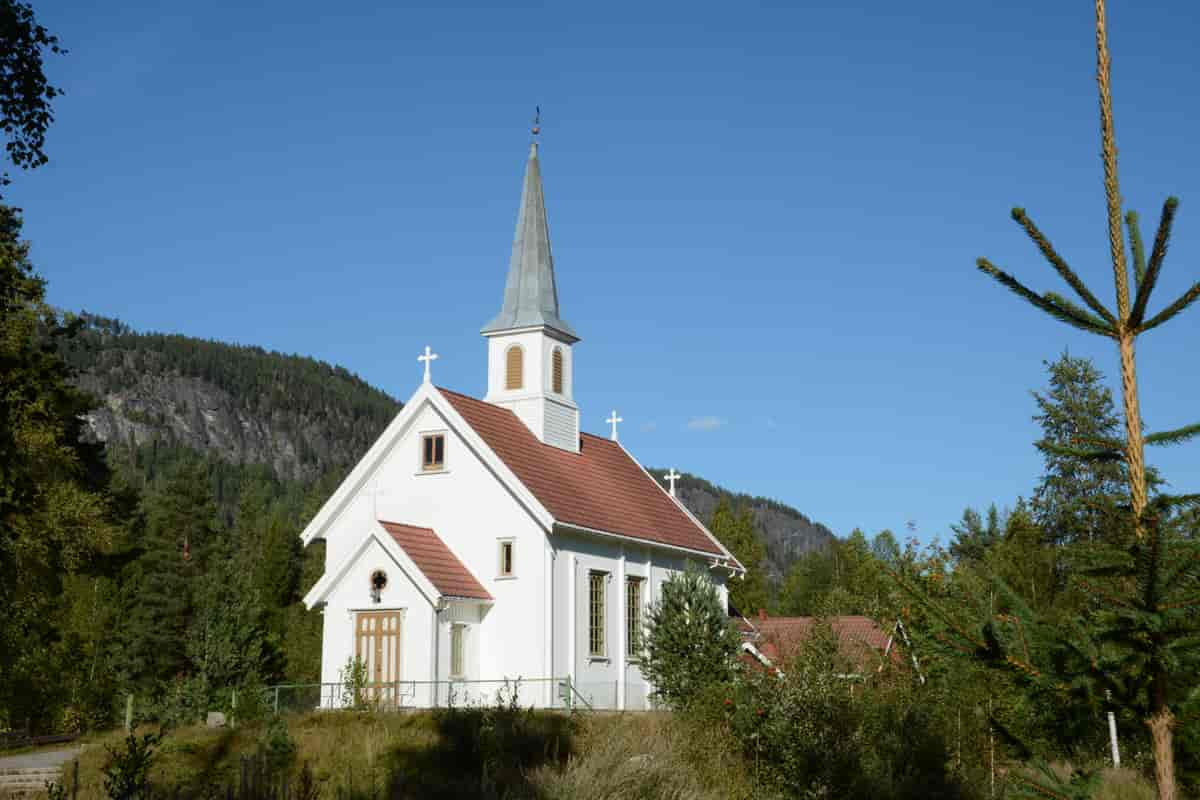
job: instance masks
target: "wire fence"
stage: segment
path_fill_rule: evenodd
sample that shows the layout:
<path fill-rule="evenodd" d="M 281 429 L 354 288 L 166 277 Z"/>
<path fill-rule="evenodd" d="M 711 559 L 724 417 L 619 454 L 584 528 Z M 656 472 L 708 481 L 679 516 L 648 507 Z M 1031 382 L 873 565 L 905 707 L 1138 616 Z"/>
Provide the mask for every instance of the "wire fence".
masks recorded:
<path fill-rule="evenodd" d="M 480 680 L 406 681 L 358 684 L 342 682 L 306 684 L 284 684 L 266 687 L 261 702 L 275 713 L 300 713 L 318 710 L 365 709 L 385 711 L 457 706 L 482 706 L 515 704 L 519 706 L 571 710 L 621 710 L 620 687 L 616 681 L 590 682 L 575 682 L 569 677 Z M 631 683 L 626 686 L 624 710 L 647 710 L 652 708 L 645 685 Z"/>

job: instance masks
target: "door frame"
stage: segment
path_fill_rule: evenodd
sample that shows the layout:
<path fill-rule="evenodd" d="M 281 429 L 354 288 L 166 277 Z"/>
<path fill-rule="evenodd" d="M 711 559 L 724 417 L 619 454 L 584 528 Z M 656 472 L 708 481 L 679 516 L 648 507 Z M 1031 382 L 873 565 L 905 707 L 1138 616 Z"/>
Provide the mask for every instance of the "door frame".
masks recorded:
<path fill-rule="evenodd" d="M 374 674 L 368 673 L 365 686 L 367 702 L 378 707 L 389 708 L 398 707 L 400 699 L 399 685 L 404 676 L 404 636 L 406 607 L 371 607 L 351 609 L 352 627 L 351 658 L 361 658 L 370 670 L 373 664 Z M 383 658 L 387 634 L 383 635 L 377 630 L 364 634 L 360 629 L 363 620 L 372 617 L 379 619 L 395 619 L 396 629 L 388 658 Z M 360 652 L 364 637 L 369 637 L 375 649 L 373 655 Z M 390 680 L 381 675 L 384 663 L 388 664 L 392 675 Z"/>

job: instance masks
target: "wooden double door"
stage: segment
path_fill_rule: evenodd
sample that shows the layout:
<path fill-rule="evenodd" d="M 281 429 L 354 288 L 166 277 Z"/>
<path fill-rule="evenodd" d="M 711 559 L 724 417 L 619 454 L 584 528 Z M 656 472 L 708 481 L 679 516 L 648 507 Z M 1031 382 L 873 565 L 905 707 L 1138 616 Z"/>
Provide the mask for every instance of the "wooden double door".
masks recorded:
<path fill-rule="evenodd" d="M 377 705 L 393 707 L 399 704 L 399 684 L 401 672 L 402 611 L 381 611 L 358 612 L 356 623 L 356 655 L 366 666 L 366 700 Z"/>

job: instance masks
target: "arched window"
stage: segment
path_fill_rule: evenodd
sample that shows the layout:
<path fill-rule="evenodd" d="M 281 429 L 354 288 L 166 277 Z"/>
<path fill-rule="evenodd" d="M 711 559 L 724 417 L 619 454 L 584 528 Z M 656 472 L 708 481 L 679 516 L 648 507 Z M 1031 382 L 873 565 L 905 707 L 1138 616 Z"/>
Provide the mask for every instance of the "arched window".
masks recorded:
<path fill-rule="evenodd" d="M 553 352 L 552 357 L 552 386 L 555 393 L 562 394 L 564 383 L 564 359 L 562 349 L 556 347 Z"/>
<path fill-rule="evenodd" d="M 513 345 L 506 352 L 506 377 L 505 388 L 509 390 L 519 389 L 523 388 L 523 349 L 518 345 Z"/>

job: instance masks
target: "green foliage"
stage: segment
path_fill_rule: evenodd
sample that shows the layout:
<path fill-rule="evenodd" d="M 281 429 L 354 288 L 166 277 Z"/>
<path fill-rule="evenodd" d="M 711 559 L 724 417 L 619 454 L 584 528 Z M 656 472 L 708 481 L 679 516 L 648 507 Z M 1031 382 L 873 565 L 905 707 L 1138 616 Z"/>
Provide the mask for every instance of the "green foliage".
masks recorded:
<path fill-rule="evenodd" d="M 1096 314 L 1085 312 L 1053 293 L 1039 295 L 1027 288 L 1011 275 L 996 267 L 984 257 L 977 260 L 977 267 L 1008 289 L 1051 316 L 1081 330 L 1116 339 L 1126 330 L 1136 335 L 1154 328 L 1172 318 L 1200 297 L 1200 282 L 1195 284 L 1156 316 L 1143 322 L 1146 307 L 1157 281 L 1167 249 L 1178 200 L 1172 196 L 1165 201 L 1152 253 L 1143 273 L 1140 267 L 1144 255 L 1136 215 L 1126 214 L 1126 222 L 1134 252 L 1134 262 L 1136 293 L 1132 309 L 1121 319 L 1103 305 L 1054 249 L 1025 213 L 1024 209 L 1014 209 L 1012 216 L 1026 231 L 1050 264 Z M 1118 279 L 1123 287 L 1127 277 Z"/>
<path fill-rule="evenodd" d="M 69 384 L 70 373 L 52 342 L 73 337 L 75 328 L 63 325 L 43 302 L 44 286 L 28 259 L 28 244 L 19 240 L 21 220 L 13 209 L 0 205 L 0 363 L 4 377 L 0 390 L 0 574 L 5 575 L 0 584 L 0 726 L 32 718 L 36 725 L 50 723 L 46 710 L 60 710 L 64 691 L 60 673 L 73 656 L 60 647 L 60 623 L 66 610 L 59 600 L 70 574 L 87 570 L 97 574 L 106 568 L 106 556 L 119 532 L 120 500 L 109 492 L 110 475 L 103 461 L 101 447 L 81 441 L 82 417 L 90 406 L 89 399 Z"/>
<path fill-rule="evenodd" d="M 949 547 L 951 555 L 963 563 L 979 562 L 984 560 L 993 547 L 1001 541 L 1003 535 L 999 512 L 994 503 L 988 509 L 986 525 L 979 512 L 971 508 L 965 509 L 959 523 L 951 525 L 951 530 L 954 535 Z"/>
<path fill-rule="evenodd" d="M 53 119 L 51 101 L 62 92 L 49 83 L 44 73 L 44 56 L 46 52 L 57 54 L 66 52 L 59 46 L 59 40 L 36 21 L 32 7 L 16 0 L 0 0 L 0 115 L 4 120 L 7 157 L 15 165 L 24 169 L 37 168 L 48 161 L 44 151 L 45 135 Z M 8 184 L 7 173 L 0 175 L 0 186 Z"/>
<path fill-rule="evenodd" d="M 700 517 L 709 517 L 722 501 L 731 509 L 747 510 L 752 518 L 756 532 L 765 549 L 764 577 L 774 578 L 767 587 L 772 594 L 777 590 L 778 576 L 786 573 L 797 558 L 809 551 L 824 549 L 835 537 L 829 528 L 788 505 L 766 497 L 732 492 L 699 477 L 685 472 L 677 481 L 677 495 L 681 502 Z M 647 471 L 661 483 L 665 481 L 666 470 L 648 467 Z M 757 608 L 739 609 L 752 615 Z"/>
<path fill-rule="evenodd" d="M 155 758 L 155 748 L 159 745 L 163 738 L 161 733 L 148 733 L 139 737 L 131 731 L 124 741 L 122 747 L 105 746 L 110 759 L 103 769 L 105 789 L 109 800 L 149 800 L 150 794 L 149 772 Z"/>
<path fill-rule="evenodd" d="M 745 615 L 750 616 L 769 606 L 769 595 L 764 572 L 766 556 L 766 551 L 756 532 L 753 514 L 747 506 L 741 506 L 735 511 L 726 498 L 722 497 L 708 525 L 709 529 L 725 547 L 729 549 L 747 571 L 744 577 L 732 579 L 729 583 L 729 604 Z"/>
<path fill-rule="evenodd" d="M 341 686 L 341 708 L 357 711 L 367 711 L 372 709 L 372 704 L 369 699 L 366 689 L 368 681 L 368 672 L 366 662 L 356 656 L 348 659 L 343 667 L 339 671 L 339 682 Z"/>
<path fill-rule="evenodd" d="M 286 771 L 296 759 L 297 746 L 289 731 L 286 719 L 281 716 L 272 716 L 265 725 L 259 740 L 260 750 L 271 768 L 278 771 Z"/>
<path fill-rule="evenodd" d="M 865 681 L 844 677 L 854 670 L 840 656 L 837 640 L 828 625 L 817 625 L 796 658 L 782 666 L 782 673 L 754 670 L 727 687 L 717 687 L 705 695 L 705 703 L 689 709 L 698 726 L 727 726 L 754 768 L 756 776 L 765 789 L 796 797 L 879 798 L 961 797 L 967 793 L 950 770 L 950 751 L 934 706 L 930 705 L 904 670 L 888 670 Z"/>
<path fill-rule="evenodd" d="M 660 599 L 649 606 L 646 622 L 646 647 L 641 672 L 655 687 L 655 696 L 666 705 L 677 708 L 685 707 L 710 685 L 727 682 L 731 678 L 739 645 L 738 636 L 731 626 L 726 609 L 722 607 L 718 591 L 701 567 L 690 562 L 684 571 L 672 574 L 662 585 Z"/>
<path fill-rule="evenodd" d="M 884 579 L 880 566 L 885 560 L 894 561 L 902 557 L 899 545 L 891 531 L 881 531 L 870 543 L 861 530 L 855 528 L 845 540 L 836 540 L 827 548 L 806 553 L 796 561 L 786 577 L 780 592 L 777 607 L 781 613 L 792 615 L 841 615 L 860 614 L 877 616 L 886 611 L 891 611 L 889 598 L 892 588 Z"/>

